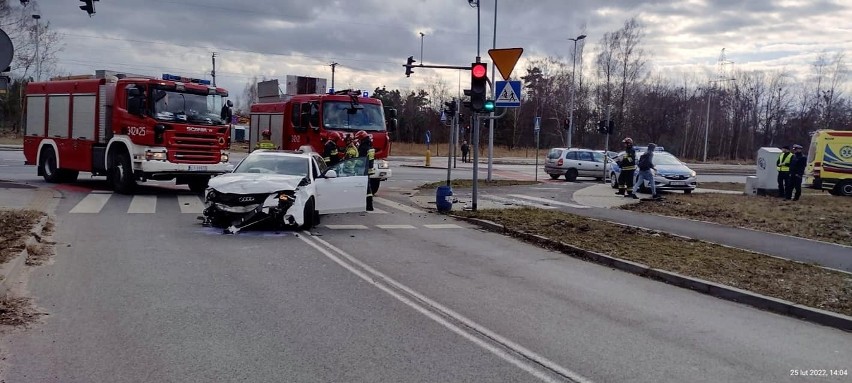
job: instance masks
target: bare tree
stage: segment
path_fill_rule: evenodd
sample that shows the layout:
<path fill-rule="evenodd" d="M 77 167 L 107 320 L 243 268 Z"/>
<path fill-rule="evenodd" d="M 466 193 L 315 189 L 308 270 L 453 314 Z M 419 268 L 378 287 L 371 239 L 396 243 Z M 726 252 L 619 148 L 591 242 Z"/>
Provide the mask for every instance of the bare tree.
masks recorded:
<path fill-rule="evenodd" d="M 620 66 L 621 74 L 621 92 L 618 121 L 624 126 L 625 134 L 631 134 L 633 128 L 626 123 L 627 107 L 628 98 L 631 90 L 630 88 L 637 79 L 642 71 L 644 64 L 644 52 L 639 46 L 644 35 L 644 30 L 637 20 L 635 16 L 626 21 L 622 28 L 617 33 L 618 37 L 617 42 L 616 58 Z"/>

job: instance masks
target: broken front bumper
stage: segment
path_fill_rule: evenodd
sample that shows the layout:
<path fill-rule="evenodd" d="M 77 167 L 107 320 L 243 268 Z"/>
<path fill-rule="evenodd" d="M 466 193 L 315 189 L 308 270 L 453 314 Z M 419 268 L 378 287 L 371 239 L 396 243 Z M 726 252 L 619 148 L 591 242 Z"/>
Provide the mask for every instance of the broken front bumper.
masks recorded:
<path fill-rule="evenodd" d="M 205 225 L 224 228 L 229 232 L 234 234 L 247 227 L 265 221 L 281 226 L 301 226 L 304 222 L 303 212 L 304 204 L 300 198 L 296 198 L 294 192 L 278 192 L 265 195 L 231 195 L 219 193 L 215 191 L 208 191 L 205 200 L 205 207 L 203 214 Z"/>

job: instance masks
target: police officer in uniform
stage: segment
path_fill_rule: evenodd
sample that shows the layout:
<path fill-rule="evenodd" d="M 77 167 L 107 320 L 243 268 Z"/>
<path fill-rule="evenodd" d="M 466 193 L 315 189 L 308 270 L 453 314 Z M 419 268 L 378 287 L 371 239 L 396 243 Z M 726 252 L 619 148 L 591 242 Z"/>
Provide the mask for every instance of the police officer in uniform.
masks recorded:
<path fill-rule="evenodd" d="M 790 153 L 790 147 L 786 145 L 782 147 L 782 154 L 778 158 L 776 163 L 778 174 L 777 178 L 778 190 L 778 196 L 785 199 L 787 188 L 790 182 L 790 163 L 792 159 L 792 153 Z"/>
<path fill-rule="evenodd" d="M 808 161 L 802 152 L 802 146 L 797 144 L 792 146 L 794 153 L 789 164 L 789 176 L 785 199 L 795 201 L 799 200 L 801 193 L 801 186 L 805 169 Z"/>
<path fill-rule="evenodd" d="M 620 160 L 618 164 L 621 170 L 618 177 L 618 190 L 617 195 L 625 195 L 627 190 L 633 190 L 634 176 L 636 168 L 636 155 L 635 150 L 633 147 L 633 140 L 628 137 L 623 140 L 625 147 L 625 153 Z"/>

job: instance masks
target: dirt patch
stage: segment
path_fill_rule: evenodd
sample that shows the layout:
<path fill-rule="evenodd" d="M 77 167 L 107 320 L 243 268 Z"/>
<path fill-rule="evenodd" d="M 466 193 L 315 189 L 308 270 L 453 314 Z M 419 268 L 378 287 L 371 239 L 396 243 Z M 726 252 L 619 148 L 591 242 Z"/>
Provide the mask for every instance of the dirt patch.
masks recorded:
<path fill-rule="evenodd" d="M 36 321 L 40 316 L 46 314 L 37 312 L 34 308 L 30 299 L 28 298 L 15 297 L 8 295 L 0 299 L 0 325 L 9 326 L 26 326 Z"/>
<path fill-rule="evenodd" d="M 643 203 L 620 206 L 621 209 L 714 222 L 726 225 L 741 227 L 852 246 L 852 204 L 848 198 L 842 197 L 815 195 L 811 196 L 805 195 L 798 201 L 786 201 L 775 197 L 709 193 L 705 194 L 682 195 L 670 194 L 664 200 L 653 203 Z"/>
<path fill-rule="evenodd" d="M 0 145 L 23 145 L 23 137 L 12 134 L 10 134 L 0 133 Z"/>
<path fill-rule="evenodd" d="M 643 264 L 647 266 L 738 288 L 812 307 L 852 316 L 852 275 L 815 266 L 772 257 L 761 254 L 653 231 L 596 220 L 564 212 L 527 208 L 508 210 L 496 209 L 473 212 L 467 211 L 455 213 L 463 216 L 485 219 L 498 223 L 512 230 L 538 235 L 588 250 Z"/>
<path fill-rule="evenodd" d="M 19 254 L 26 246 L 25 242 L 31 231 L 38 221 L 45 214 L 32 210 L 0 210 L 0 225 L 3 229 L 0 233 L 0 264 L 7 262 Z"/>
<path fill-rule="evenodd" d="M 478 187 L 497 187 L 506 186 L 529 185 L 539 184 L 540 182 L 536 181 L 520 180 L 493 180 L 491 181 L 479 180 Z M 459 179 L 451 180 L 451 188 L 472 188 L 473 184 L 472 180 Z M 433 182 L 424 184 L 417 187 L 417 190 L 423 190 L 434 189 L 440 186 L 445 186 L 447 181 L 441 181 L 439 182 Z"/>

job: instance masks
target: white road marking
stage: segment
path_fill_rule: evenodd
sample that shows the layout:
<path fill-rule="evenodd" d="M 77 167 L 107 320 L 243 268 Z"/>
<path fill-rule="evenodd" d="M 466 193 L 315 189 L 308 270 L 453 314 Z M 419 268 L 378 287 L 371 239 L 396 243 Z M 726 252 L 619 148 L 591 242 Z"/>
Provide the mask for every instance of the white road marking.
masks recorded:
<path fill-rule="evenodd" d="M 483 198 L 506 204 L 510 204 L 534 207 L 542 209 L 557 209 L 557 207 L 544 205 L 532 202 L 522 200 L 518 199 L 512 199 L 491 195 L 484 195 Z"/>
<path fill-rule="evenodd" d="M 384 210 L 376 208 L 375 208 L 371 211 L 367 211 L 367 213 L 372 214 L 388 214 L 388 212 Z"/>
<path fill-rule="evenodd" d="M 389 200 L 379 197 L 374 197 L 374 202 L 408 213 L 413 214 L 421 214 L 425 213 L 424 211 L 405 205 Z"/>
<path fill-rule="evenodd" d="M 454 224 L 424 224 L 423 226 L 430 229 L 461 229 L 462 227 L 458 225 Z"/>
<path fill-rule="evenodd" d="M 364 230 L 368 229 L 368 227 L 364 225 L 324 225 L 326 228 L 336 230 Z"/>
<path fill-rule="evenodd" d="M 527 372 L 539 379 L 546 382 L 558 382 L 541 370 L 540 365 L 578 383 L 592 383 L 592 381 L 541 356 L 446 307 L 371 267 L 320 238 L 310 236 L 310 232 L 302 232 L 300 239 L 316 249 L 327 257 L 366 282 L 371 284 L 453 332 L 467 339 L 498 357 Z M 464 328 L 453 323 L 432 311 L 436 311 L 461 323 L 468 328 L 521 355 L 521 357 L 506 351 L 485 341 Z M 351 265 L 339 257 L 326 250 L 332 250 L 353 264 Z M 392 287 L 413 297 L 418 301 L 408 298 L 390 287 Z M 361 267 L 362 271 L 354 266 Z M 322 244 L 325 248 L 314 242 Z"/>
<path fill-rule="evenodd" d="M 155 196 L 136 195 L 134 196 L 128 209 L 127 213 L 134 214 L 148 214 L 155 213 L 156 209 L 157 197 Z"/>
<path fill-rule="evenodd" d="M 412 225 L 407 225 L 403 224 L 397 225 L 391 224 L 387 224 L 385 225 L 376 225 L 376 227 L 383 229 L 416 229 L 416 227 Z"/>
<path fill-rule="evenodd" d="M 204 205 L 198 196 L 192 195 L 177 195 L 178 201 L 180 207 L 181 213 L 188 214 L 198 214 L 202 213 L 204 209 Z"/>
<path fill-rule="evenodd" d="M 102 190 L 93 190 L 89 192 L 93 194 L 110 194 L 114 193 L 112 191 Z"/>
<path fill-rule="evenodd" d="M 89 214 L 99 213 L 108 201 L 112 194 L 92 194 L 90 193 L 74 206 L 69 213 L 78 214 L 76 213 Z"/>
<path fill-rule="evenodd" d="M 536 201 L 546 204 L 576 208 L 589 208 L 589 206 L 582 205 L 562 202 L 550 199 L 536 197 L 523 195 L 512 194 L 508 196 L 519 198 Z"/>

